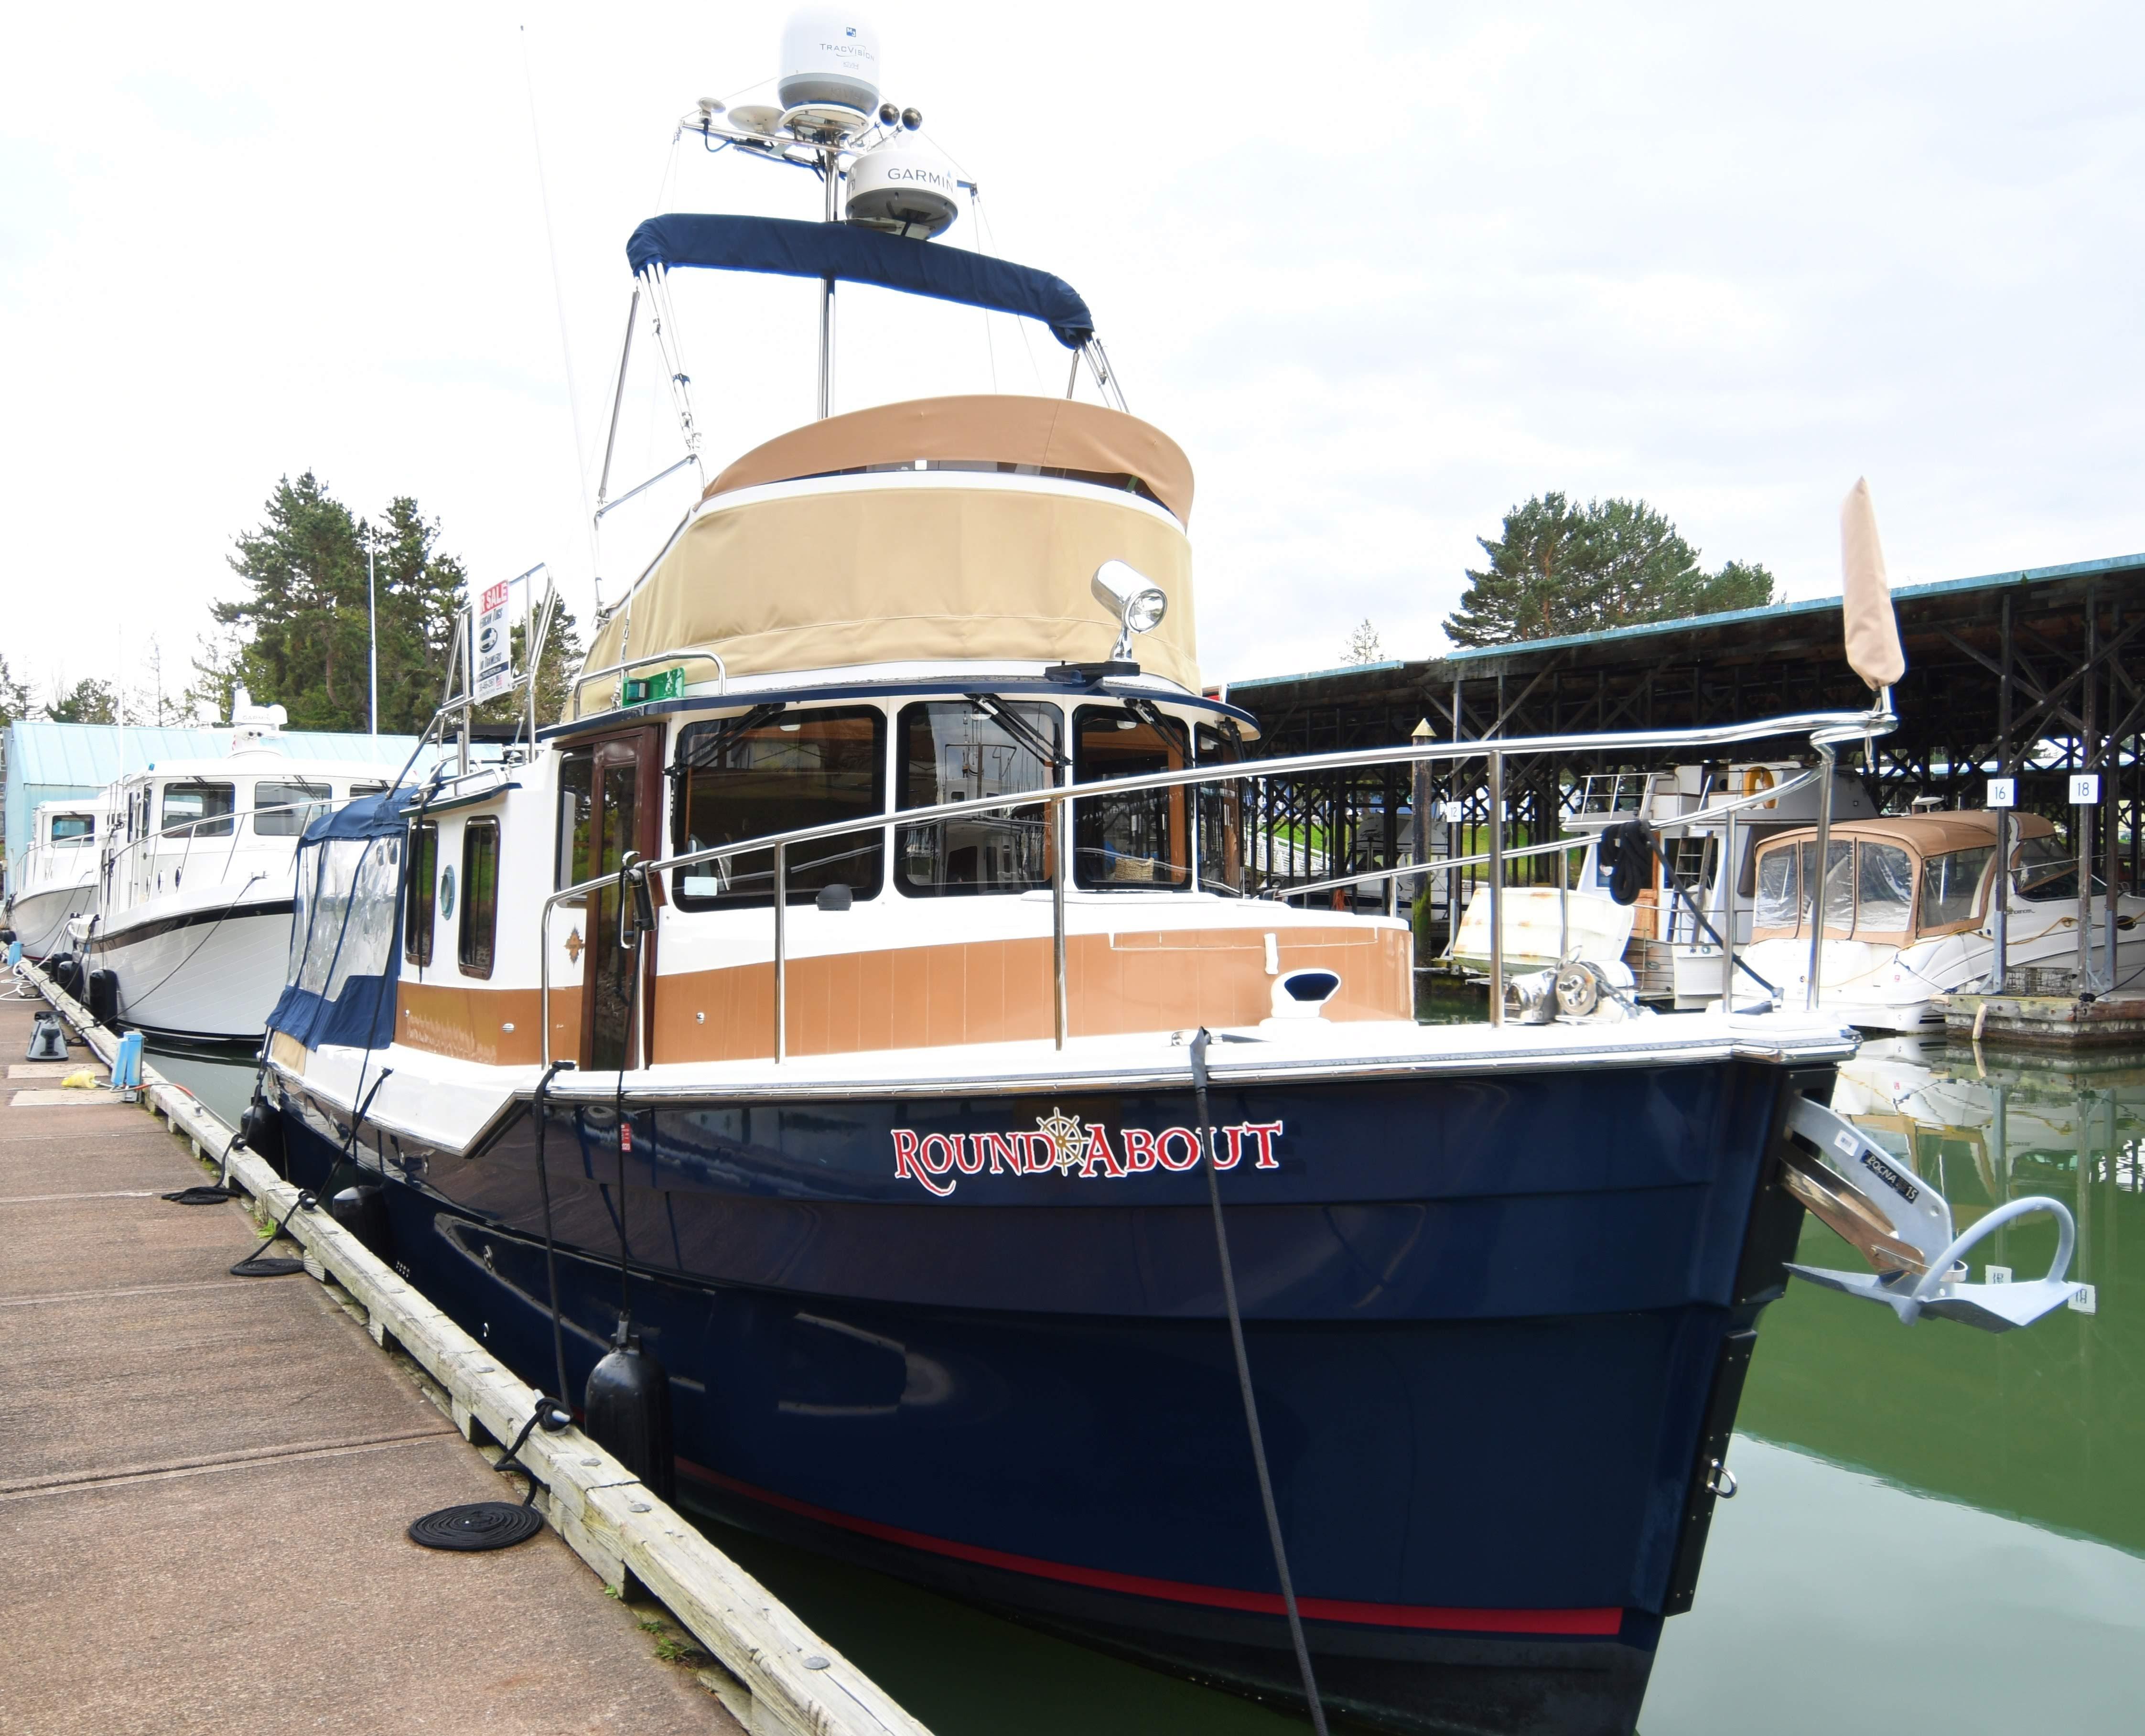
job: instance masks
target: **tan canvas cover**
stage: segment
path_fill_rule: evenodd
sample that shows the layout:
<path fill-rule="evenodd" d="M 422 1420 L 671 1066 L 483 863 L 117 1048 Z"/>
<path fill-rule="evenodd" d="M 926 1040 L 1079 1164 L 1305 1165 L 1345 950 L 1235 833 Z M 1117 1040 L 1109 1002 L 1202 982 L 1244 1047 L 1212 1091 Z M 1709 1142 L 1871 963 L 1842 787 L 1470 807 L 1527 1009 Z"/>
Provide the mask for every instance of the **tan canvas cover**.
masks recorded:
<path fill-rule="evenodd" d="M 1153 507 L 1102 490 L 949 482 L 943 473 L 894 473 L 821 491 L 704 509 L 630 599 L 596 634 L 585 666 L 595 670 L 660 653 L 676 653 L 694 683 L 714 677 L 712 662 L 693 663 L 693 652 L 719 652 L 730 677 L 911 660 L 1096 661 L 1108 656 L 1117 627 L 1089 592 L 1094 570 L 1108 559 L 1126 560 L 1162 588 L 1169 599 L 1164 621 L 1134 644 L 1142 669 L 1199 690 L 1188 541 L 1182 528 Z M 590 682 L 579 714 L 610 708 L 616 676 Z"/>
<path fill-rule="evenodd" d="M 1916 813 L 1840 823 L 1830 828 L 1829 843 L 1834 848 L 1860 838 L 1894 845 L 1911 852 L 1915 859 L 1912 871 L 1919 875 L 1921 862 L 1960 850 L 1994 848 L 1998 814 L 1993 810 L 1951 810 Z M 1757 856 L 1759 863 L 1777 854 L 1814 844 L 1814 826 L 1782 833 L 1765 840 Z M 2054 834 L 2055 827 L 2043 816 L 2028 813 L 2013 813 L 2011 830 L 2014 847 L 2024 839 Z M 1921 938 L 1973 928 L 1982 918 L 1978 909 L 1964 919 L 1943 925 L 1917 924 L 1916 937 Z M 1804 932 L 1799 919 L 1793 925 L 1753 926 L 1754 941 L 1785 938 Z M 1832 938 L 1845 938 L 1848 931 L 1827 918 L 1826 934 Z M 1901 932 L 1895 928 L 1865 931 L 1884 936 Z"/>
<path fill-rule="evenodd" d="M 1998 813 L 1993 810 L 1965 810 L 1879 817 L 1872 819 L 1835 823 L 1829 830 L 1833 841 L 1865 838 L 1899 844 L 1925 858 L 1968 848 L 1993 847 Z M 2028 813 L 2013 813 L 2012 834 L 2014 840 L 2053 834 L 2055 827 L 2041 815 Z M 1768 838 L 1760 854 L 1815 839 L 1815 827 L 1808 827 Z"/>
<path fill-rule="evenodd" d="M 1191 466 L 1182 450 L 1158 429 L 1117 410 L 1067 400 L 982 394 L 896 403 L 829 417 L 789 431 L 748 452 L 717 475 L 704 491 L 705 499 L 764 484 L 925 460 L 944 462 L 988 463 L 1112 477 L 1133 476 L 1182 524 L 1188 524 L 1194 489 Z"/>
<path fill-rule="evenodd" d="M 1897 684 L 1906 669 L 1867 479 L 1859 479 L 1842 506 L 1843 589 L 1845 648 L 1849 665 L 1873 690 Z"/>

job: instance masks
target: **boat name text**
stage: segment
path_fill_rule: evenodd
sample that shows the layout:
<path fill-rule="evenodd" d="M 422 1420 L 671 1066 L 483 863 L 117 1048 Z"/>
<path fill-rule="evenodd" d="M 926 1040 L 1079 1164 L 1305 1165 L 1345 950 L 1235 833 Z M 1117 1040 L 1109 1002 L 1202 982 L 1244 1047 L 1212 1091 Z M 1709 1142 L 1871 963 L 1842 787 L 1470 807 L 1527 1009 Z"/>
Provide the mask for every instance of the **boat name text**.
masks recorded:
<path fill-rule="evenodd" d="M 1102 1122 L 1087 1123 L 1054 1110 L 1049 1117 L 1038 1117 L 1035 1131 L 970 1133 L 922 1133 L 905 1127 L 891 1129 L 896 1178 L 913 1179 L 934 1196 L 952 1195 L 962 1175 L 1048 1175 L 1116 1180 L 1155 1170 L 1187 1171 L 1200 1165 L 1202 1144 L 1196 1129 L 1179 1126 L 1157 1131 L 1127 1127 L 1112 1132 Z M 1277 1170 L 1282 1166 L 1274 1148 L 1284 1132 L 1283 1122 L 1216 1127 L 1213 1160 L 1217 1171 L 1234 1169 L 1248 1156 L 1255 1170 Z"/>

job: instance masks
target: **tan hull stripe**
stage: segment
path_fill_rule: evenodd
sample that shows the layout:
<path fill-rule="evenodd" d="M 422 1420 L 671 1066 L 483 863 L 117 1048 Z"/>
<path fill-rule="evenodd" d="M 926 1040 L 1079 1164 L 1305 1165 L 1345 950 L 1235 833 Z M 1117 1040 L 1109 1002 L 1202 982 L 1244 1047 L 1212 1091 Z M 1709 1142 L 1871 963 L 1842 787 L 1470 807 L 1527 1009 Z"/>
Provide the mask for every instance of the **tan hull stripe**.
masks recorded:
<path fill-rule="evenodd" d="M 1038 937 L 793 959 L 789 969 L 789 1052 L 805 1055 L 1046 1038 L 1053 1034 L 1050 942 Z M 1275 977 L 1267 975 L 1262 933 L 1232 929 L 1071 937 L 1068 948 L 1068 1012 L 1076 1036 L 1252 1024 L 1268 1015 Z M 772 964 L 659 976 L 654 997 L 651 1061 L 664 1063 L 754 1058 L 772 1053 Z M 487 1064 L 535 1064 L 540 1057 L 537 991 L 403 982 L 400 1039 L 413 1047 Z M 1341 987 L 1324 1013 L 1333 1021 L 1408 1018 L 1413 1011 L 1409 937 L 1403 930 L 1361 928 L 1282 931 L 1277 938 L 1281 971 L 1324 967 L 1341 976 Z M 580 989 L 552 990 L 553 1056 L 575 1057 L 580 1044 Z"/>

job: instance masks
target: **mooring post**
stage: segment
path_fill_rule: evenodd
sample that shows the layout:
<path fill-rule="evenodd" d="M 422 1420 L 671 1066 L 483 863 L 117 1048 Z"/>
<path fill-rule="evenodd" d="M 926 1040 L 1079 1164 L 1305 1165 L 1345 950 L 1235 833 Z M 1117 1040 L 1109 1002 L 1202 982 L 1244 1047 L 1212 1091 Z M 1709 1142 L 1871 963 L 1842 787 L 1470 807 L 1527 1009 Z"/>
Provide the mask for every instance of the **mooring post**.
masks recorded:
<path fill-rule="evenodd" d="M 2113 732 L 2121 729 L 2121 696 L 2116 658 L 2110 656 L 2108 674 L 2108 715 L 2110 734 L 2102 744 L 2103 776 L 2101 819 L 2103 859 L 2103 968 L 2108 989 L 2120 985 L 2117 965 L 2118 882 L 2120 863 L 2118 779 L 2121 768 L 2121 740 Z M 2119 599 L 2113 606 L 2110 628 L 2111 645 L 2121 639 L 2122 612 Z"/>
<path fill-rule="evenodd" d="M 1996 864 L 1992 895 L 1993 907 L 1992 971 L 1986 987 L 1989 993 L 2003 993 L 2008 978 L 2008 908 L 2012 888 L 2011 864 L 2012 852 L 2011 803 L 2008 802 L 1998 808 Z M 2006 779 L 2014 778 L 2012 759 L 2012 599 L 2008 591 L 2002 599 L 2000 661 L 1998 690 L 1999 735 L 1997 764 L 1997 777 Z M 2015 803 L 2015 783 L 2012 799 Z"/>
<path fill-rule="evenodd" d="M 2098 782 L 2093 786 L 2095 800 L 2081 801 L 2078 785 L 2073 782 L 2073 797 L 2078 885 L 2076 991 L 2082 994 L 2094 987 L 2091 966 L 2092 924 L 2091 871 L 2093 816 L 2098 808 Z M 2092 777 L 2097 755 L 2096 737 L 2098 636 L 2094 586 L 2088 584 L 2084 628 L 2084 679 L 2082 684 L 2082 727 L 2078 744 L 2078 772 L 2083 777 Z"/>

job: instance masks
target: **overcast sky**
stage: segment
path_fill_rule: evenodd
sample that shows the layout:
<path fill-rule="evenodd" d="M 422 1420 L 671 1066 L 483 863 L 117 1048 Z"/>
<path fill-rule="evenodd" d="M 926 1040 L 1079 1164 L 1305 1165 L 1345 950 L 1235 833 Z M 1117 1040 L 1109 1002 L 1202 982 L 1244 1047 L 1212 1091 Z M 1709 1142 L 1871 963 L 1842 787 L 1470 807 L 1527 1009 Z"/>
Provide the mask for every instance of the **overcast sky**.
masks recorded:
<path fill-rule="evenodd" d="M 929 137 L 983 187 L 988 232 L 966 213 L 947 238 L 1058 271 L 1089 300 L 1135 410 L 1178 439 L 1194 463 L 1202 664 L 1210 680 L 1331 665 L 1365 615 L 1395 656 L 1434 652 L 1481 535 L 1531 494 L 1640 495 L 1675 521 L 1706 560 L 1763 562 L 1799 597 L 1837 588 L 1837 503 L 1858 474 L 1871 478 L 1895 584 L 2145 550 L 2140 8 L 2134 6 L 1241 6 L 906 4 L 876 4 L 886 95 L 924 110 Z M 548 560 L 585 621 L 595 564 L 615 586 L 636 571 L 690 490 L 675 484 L 609 522 L 599 551 L 585 529 L 630 282 L 622 250 L 633 225 L 661 207 L 818 214 L 807 176 L 671 146 L 676 122 L 701 95 L 747 100 L 774 75 L 784 6 L 296 8 L 39 7 L 12 14 L 0 103 L 0 474 L 7 520 L 0 653 L 38 682 L 142 670 L 152 634 L 176 689 L 212 599 L 235 591 L 225 559 L 280 475 L 310 469 L 361 513 L 411 493 L 485 583 Z M 810 286 L 680 273 L 680 323 L 711 466 L 810 415 L 814 328 Z M 1011 319 L 844 291 L 839 408 L 944 389 L 1063 390 L 1065 351 Z M 635 366 L 613 492 L 675 455 L 675 425 L 655 372 Z"/>

